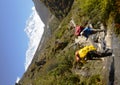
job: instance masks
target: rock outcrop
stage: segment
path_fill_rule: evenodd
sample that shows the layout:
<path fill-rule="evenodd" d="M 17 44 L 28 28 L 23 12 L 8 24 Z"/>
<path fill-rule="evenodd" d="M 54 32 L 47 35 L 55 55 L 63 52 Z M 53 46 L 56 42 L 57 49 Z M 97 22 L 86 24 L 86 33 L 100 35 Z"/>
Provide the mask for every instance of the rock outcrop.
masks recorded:
<path fill-rule="evenodd" d="M 51 12 L 52 13 L 58 18 L 61 20 L 68 14 L 70 10 L 74 0 L 41 0 L 41 2 L 42 2 L 48 7 Z"/>

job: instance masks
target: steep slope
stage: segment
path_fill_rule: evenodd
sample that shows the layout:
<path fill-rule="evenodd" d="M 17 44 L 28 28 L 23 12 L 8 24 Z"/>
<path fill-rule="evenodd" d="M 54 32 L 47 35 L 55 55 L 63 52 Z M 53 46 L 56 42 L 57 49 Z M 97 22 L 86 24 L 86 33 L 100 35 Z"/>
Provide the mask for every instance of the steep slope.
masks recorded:
<path fill-rule="evenodd" d="M 41 2 L 43 2 L 55 16 L 61 20 L 67 15 L 71 8 L 71 6 L 74 0 L 68 0 L 70 1 L 64 0 L 41 0 Z"/>
<path fill-rule="evenodd" d="M 56 17 L 57 18 L 54 17 L 51 22 L 49 22 L 50 30 L 52 33 L 48 40 L 45 38 L 44 44 L 41 49 L 43 51 L 37 50 L 33 60 L 30 66 L 23 76 L 18 85 L 106 85 L 109 83 L 110 79 L 108 78 L 110 72 L 108 67 L 106 66 L 110 66 L 112 62 L 109 65 L 109 59 L 111 58 L 107 57 L 106 56 L 105 61 L 93 60 L 88 61 L 88 62 L 83 65 L 79 65 L 79 69 L 73 69 L 74 55 L 75 51 L 81 48 L 82 46 L 83 45 L 77 46 L 72 46 L 70 45 L 74 43 L 75 36 L 74 35 L 74 29 L 71 28 L 69 24 L 71 17 L 74 19 L 76 24 L 83 24 L 90 19 L 92 24 L 93 22 L 94 27 L 98 28 L 97 27 L 96 23 L 99 21 L 103 22 L 106 26 L 107 30 L 108 29 L 116 30 L 115 31 L 118 35 L 120 31 L 119 26 L 120 22 L 119 21 L 120 17 L 118 15 L 120 14 L 119 7 L 119 1 L 115 0 L 75 0 L 73 3 L 73 0 L 41 0 L 50 10 Z M 49 20 L 46 19 L 46 21 L 49 21 Z M 44 20 L 46 17 L 42 19 Z M 116 84 L 119 85 L 119 83 Z M 117 29 L 112 29 L 115 28 Z"/>

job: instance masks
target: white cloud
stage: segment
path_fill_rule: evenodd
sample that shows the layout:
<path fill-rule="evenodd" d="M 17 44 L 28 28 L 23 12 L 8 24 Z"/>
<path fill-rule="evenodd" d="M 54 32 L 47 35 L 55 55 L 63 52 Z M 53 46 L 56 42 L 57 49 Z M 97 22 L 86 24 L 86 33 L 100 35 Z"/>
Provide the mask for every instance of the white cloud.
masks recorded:
<path fill-rule="evenodd" d="M 32 13 L 26 23 L 26 28 L 24 30 L 26 33 L 29 39 L 28 50 L 26 52 L 26 56 L 25 67 L 25 71 L 26 71 L 32 60 L 36 50 L 41 39 L 44 29 L 44 23 L 42 22 L 35 9 L 35 7 L 32 7 L 33 12 Z"/>
<path fill-rule="evenodd" d="M 17 76 L 16 83 L 18 83 L 20 79 L 19 76 L 18 78 Z"/>

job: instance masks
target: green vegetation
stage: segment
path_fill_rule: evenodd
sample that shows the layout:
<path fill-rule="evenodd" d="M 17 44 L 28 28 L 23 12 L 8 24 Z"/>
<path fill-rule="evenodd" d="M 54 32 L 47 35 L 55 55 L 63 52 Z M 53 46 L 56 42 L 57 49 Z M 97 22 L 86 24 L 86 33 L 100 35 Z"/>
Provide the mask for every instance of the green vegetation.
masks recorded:
<path fill-rule="evenodd" d="M 52 29 L 52 33 L 53 33 L 50 40 L 47 41 L 46 44 L 45 48 L 42 54 L 39 54 L 38 52 L 38 59 L 35 61 L 40 61 L 41 59 L 39 58 L 44 58 L 46 59 L 46 63 L 42 65 L 36 65 L 35 62 L 33 62 L 28 70 L 24 75 L 24 76 L 21 81 L 24 84 L 22 85 L 27 85 L 31 83 L 33 85 L 106 85 L 106 83 L 104 80 L 104 74 L 103 65 L 102 61 L 92 61 L 86 62 L 83 66 L 84 68 L 80 67 L 82 68 L 78 69 L 78 73 L 74 68 L 73 70 L 74 55 L 75 51 L 79 49 L 79 47 L 74 46 L 70 47 L 70 46 L 74 41 L 75 36 L 74 35 L 74 29 L 70 28 L 69 26 L 69 22 L 71 18 L 72 17 L 75 21 L 77 24 L 81 24 L 81 25 L 85 24 L 85 22 L 90 20 L 93 24 L 95 27 L 95 24 L 99 21 L 103 22 L 105 24 L 109 27 L 115 20 L 115 23 L 116 29 L 114 29 L 118 35 L 119 33 L 120 35 L 120 31 L 117 30 L 120 28 L 120 15 L 119 17 L 120 12 L 117 11 L 115 11 L 119 9 L 114 9 L 118 6 L 118 2 L 116 6 L 116 4 L 115 0 L 74 0 L 74 1 L 73 5 L 69 9 L 69 5 L 73 0 L 68 0 L 70 2 L 66 2 L 68 1 L 66 0 L 61 0 L 61 2 L 61 3 L 56 3 L 60 1 L 58 0 L 42 0 L 49 8 L 52 12 L 58 19 L 54 19 L 50 24 L 50 28 Z M 69 3 L 64 10 L 58 9 L 58 8 L 56 5 L 55 3 L 60 4 L 59 6 L 63 6 L 63 9 L 66 4 L 66 3 Z M 84 72 L 85 72 L 86 76 L 81 73 Z M 62 17 L 59 22 L 60 15 Z M 52 8 L 48 5 L 50 5 L 51 2 Z M 57 8 L 55 8 L 53 9 L 54 6 L 57 7 Z M 62 1 L 63 1 L 65 2 L 62 3 Z"/>

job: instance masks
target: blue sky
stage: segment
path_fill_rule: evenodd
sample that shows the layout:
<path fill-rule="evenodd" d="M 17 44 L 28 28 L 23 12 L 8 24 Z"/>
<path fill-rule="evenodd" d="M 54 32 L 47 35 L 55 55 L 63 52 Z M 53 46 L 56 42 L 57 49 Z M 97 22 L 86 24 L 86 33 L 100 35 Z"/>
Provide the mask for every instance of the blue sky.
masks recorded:
<path fill-rule="evenodd" d="M 33 7 L 33 3 L 32 0 L 1 0 L 0 11 L 1 11 L 0 14 L 0 85 L 14 85 L 15 82 L 17 77 L 21 77 L 23 75 L 25 68 L 24 69 L 25 57 L 25 53 L 27 49 L 28 45 L 28 38 L 25 32 L 24 31 L 26 23 L 26 21 L 31 13 L 32 12 L 31 8 Z"/>

